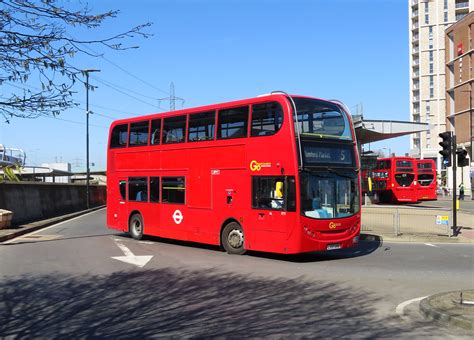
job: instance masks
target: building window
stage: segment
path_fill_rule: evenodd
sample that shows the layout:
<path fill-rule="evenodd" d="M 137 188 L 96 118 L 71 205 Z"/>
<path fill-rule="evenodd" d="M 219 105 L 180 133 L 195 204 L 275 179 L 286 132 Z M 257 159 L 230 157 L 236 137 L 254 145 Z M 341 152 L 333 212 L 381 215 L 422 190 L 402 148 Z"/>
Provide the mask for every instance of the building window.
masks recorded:
<path fill-rule="evenodd" d="M 425 24 L 429 24 L 429 14 L 425 14 Z"/>
<path fill-rule="evenodd" d="M 162 203 L 185 204 L 185 177 L 162 177 Z"/>
<path fill-rule="evenodd" d="M 427 114 L 431 113 L 430 112 L 430 101 L 426 101 L 425 108 Z"/>
<path fill-rule="evenodd" d="M 209 112 L 199 113 L 190 115 L 189 120 L 188 142 L 200 141 L 214 140 L 215 122 L 215 114 L 214 110 Z"/>
<path fill-rule="evenodd" d="M 434 85 L 434 76 L 430 76 L 429 79 L 429 83 L 430 87 L 433 87 Z"/>
<path fill-rule="evenodd" d="M 448 12 L 444 12 L 444 22 L 448 22 Z"/>
<path fill-rule="evenodd" d="M 456 21 L 459 21 L 460 20 L 468 14 L 469 13 L 458 13 L 460 14 L 456 14 Z"/>
<path fill-rule="evenodd" d="M 163 128 L 162 141 L 163 144 L 180 143 L 184 142 L 185 140 L 186 120 L 186 116 L 178 116 L 176 117 L 164 118 Z"/>
<path fill-rule="evenodd" d="M 448 9 L 448 0 L 444 0 L 444 10 L 447 11 Z"/>
<path fill-rule="evenodd" d="M 146 202 L 148 201 L 147 178 L 145 177 L 130 177 L 128 182 L 129 184 L 129 201 L 133 201 Z"/>
<path fill-rule="evenodd" d="M 150 202 L 154 202 L 158 203 L 159 202 L 160 192 L 160 178 L 158 177 L 150 177 L 150 181 L 149 185 L 150 191 Z"/>
<path fill-rule="evenodd" d="M 249 110 L 248 106 L 236 108 L 223 110 L 219 111 L 218 122 L 219 126 L 218 131 L 218 139 L 240 138 L 247 136 L 248 120 Z"/>
<path fill-rule="evenodd" d="M 429 53 L 429 61 L 432 62 L 434 61 L 434 53 L 435 52 L 431 51 Z"/>
<path fill-rule="evenodd" d="M 276 133 L 281 127 L 283 120 L 283 111 L 279 103 L 275 102 L 269 103 L 252 105 L 252 115 L 251 136 L 263 136 L 272 135 Z"/>
<path fill-rule="evenodd" d="M 139 122 L 130 124 L 129 146 L 138 146 L 147 145 L 148 143 L 148 135 L 149 123 L 150 122 L 147 121 L 143 122 Z"/>
<path fill-rule="evenodd" d="M 117 148 L 126 147 L 127 145 L 128 125 L 126 124 L 122 124 L 124 125 L 118 125 L 114 127 L 112 131 L 110 144 L 110 148 Z"/>
<path fill-rule="evenodd" d="M 432 74 L 434 73 L 434 65 L 435 64 L 431 63 L 429 65 L 429 73 Z"/>
<path fill-rule="evenodd" d="M 430 98 L 433 98 L 434 96 L 434 88 L 430 88 Z"/>

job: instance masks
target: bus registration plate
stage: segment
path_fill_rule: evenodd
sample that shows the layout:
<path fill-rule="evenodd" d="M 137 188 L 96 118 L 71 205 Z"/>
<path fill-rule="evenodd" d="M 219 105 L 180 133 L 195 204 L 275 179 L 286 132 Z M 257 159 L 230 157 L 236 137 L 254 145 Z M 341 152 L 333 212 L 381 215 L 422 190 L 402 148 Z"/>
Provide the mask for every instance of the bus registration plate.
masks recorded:
<path fill-rule="evenodd" d="M 332 250 L 341 249 L 341 244 L 337 243 L 333 244 L 331 244 L 327 245 L 327 250 Z"/>

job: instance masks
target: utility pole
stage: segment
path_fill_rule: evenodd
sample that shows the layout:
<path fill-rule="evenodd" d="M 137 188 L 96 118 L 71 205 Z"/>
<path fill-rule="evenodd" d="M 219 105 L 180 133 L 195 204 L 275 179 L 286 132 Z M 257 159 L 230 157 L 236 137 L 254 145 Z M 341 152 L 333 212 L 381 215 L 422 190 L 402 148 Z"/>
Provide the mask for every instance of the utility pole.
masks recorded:
<path fill-rule="evenodd" d="M 175 83 L 171 82 L 170 87 L 170 96 L 165 98 L 161 98 L 157 100 L 159 100 L 159 102 L 168 100 L 170 103 L 170 111 L 174 111 L 175 109 L 175 102 L 177 101 L 181 101 L 182 106 L 183 105 L 185 101 L 183 98 L 177 97 L 175 95 L 175 89 L 174 84 Z"/>
<path fill-rule="evenodd" d="M 90 190 L 89 185 L 90 187 L 89 179 L 90 175 L 89 154 L 89 112 L 90 114 L 89 107 L 89 72 L 101 72 L 97 69 L 86 69 L 81 71 L 86 77 L 86 205 L 88 210 L 90 207 Z"/>

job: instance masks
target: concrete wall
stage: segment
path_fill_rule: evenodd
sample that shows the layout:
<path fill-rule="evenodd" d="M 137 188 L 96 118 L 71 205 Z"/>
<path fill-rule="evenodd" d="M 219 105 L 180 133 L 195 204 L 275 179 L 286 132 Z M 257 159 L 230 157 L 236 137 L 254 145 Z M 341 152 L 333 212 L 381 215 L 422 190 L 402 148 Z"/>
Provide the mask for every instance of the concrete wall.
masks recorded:
<path fill-rule="evenodd" d="M 20 183 L 0 183 L 0 209 L 4 209 L 13 211 L 13 224 L 25 223 L 53 217 L 86 209 L 86 186 L 81 184 L 22 182 Z M 90 206 L 93 207 L 106 204 L 106 186 L 90 185 Z"/>

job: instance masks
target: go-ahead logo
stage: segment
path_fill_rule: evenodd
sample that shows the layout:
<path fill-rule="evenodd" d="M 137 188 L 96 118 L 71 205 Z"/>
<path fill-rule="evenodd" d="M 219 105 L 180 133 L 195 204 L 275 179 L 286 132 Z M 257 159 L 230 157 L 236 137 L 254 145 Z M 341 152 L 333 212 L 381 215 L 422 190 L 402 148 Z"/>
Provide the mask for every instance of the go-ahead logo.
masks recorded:
<path fill-rule="evenodd" d="M 341 226 L 341 223 L 330 222 L 329 224 L 329 228 L 331 229 L 335 229 L 336 227 Z"/>
<path fill-rule="evenodd" d="M 269 168 L 271 167 L 271 163 L 267 162 L 262 162 L 262 163 L 255 161 L 257 160 L 252 160 L 250 163 L 250 170 L 253 171 L 259 171 L 263 168 Z"/>

